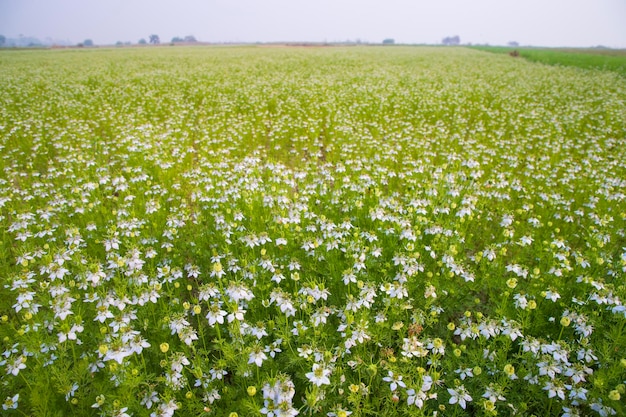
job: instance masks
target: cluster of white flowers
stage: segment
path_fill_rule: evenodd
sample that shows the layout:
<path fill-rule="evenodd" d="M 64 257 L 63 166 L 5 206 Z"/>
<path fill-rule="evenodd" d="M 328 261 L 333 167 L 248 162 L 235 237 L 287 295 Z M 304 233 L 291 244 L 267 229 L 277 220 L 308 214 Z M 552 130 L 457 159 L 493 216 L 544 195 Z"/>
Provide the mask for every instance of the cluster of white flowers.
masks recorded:
<path fill-rule="evenodd" d="M 265 383 L 262 389 L 263 397 L 263 408 L 259 411 L 268 417 L 294 417 L 299 414 L 299 411 L 293 407 L 293 398 L 295 394 L 295 387 L 293 382 L 285 375 L 277 377 L 273 383 Z"/>

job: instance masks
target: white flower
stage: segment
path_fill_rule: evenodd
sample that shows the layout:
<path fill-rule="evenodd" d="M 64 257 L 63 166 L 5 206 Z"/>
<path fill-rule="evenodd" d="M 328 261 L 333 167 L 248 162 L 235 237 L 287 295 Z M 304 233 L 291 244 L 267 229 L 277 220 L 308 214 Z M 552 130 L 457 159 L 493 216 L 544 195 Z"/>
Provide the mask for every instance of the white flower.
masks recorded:
<path fill-rule="evenodd" d="M 545 386 L 542 389 L 548 391 L 548 397 L 551 398 L 557 396 L 563 400 L 565 399 L 565 395 L 564 388 L 565 387 L 557 385 L 551 381 L 547 381 Z"/>
<path fill-rule="evenodd" d="M 141 401 L 141 405 L 145 406 L 148 409 L 152 408 L 153 405 L 159 403 L 158 393 L 154 391 L 151 392 L 146 394 Z"/>
<path fill-rule="evenodd" d="M 403 377 L 400 375 L 394 375 L 393 371 L 388 371 L 388 376 L 383 378 L 383 381 L 391 383 L 390 384 L 390 388 L 392 392 L 396 390 L 398 386 L 403 387 L 401 388 L 406 388 L 405 384 L 402 380 Z"/>
<path fill-rule="evenodd" d="M 68 401 L 72 397 L 74 397 L 76 391 L 79 387 L 80 386 L 76 383 L 74 383 L 67 391 L 65 394 L 65 400 Z"/>
<path fill-rule="evenodd" d="M 521 246 L 526 246 L 532 244 L 533 240 L 532 237 L 528 236 L 524 236 L 522 237 L 521 237 L 518 243 Z"/>
<path fill-rule="evenodd" d="M 268 359 L 266 354 L 258 347 L 257 347 L 250 353 L 249 358 L 248 364 L 256 363 L 255 364 L 259 367 L 263 366 L 262 365 L 263 361 Z"/>
<path fill-rule="evenodd" d="M 561 298 L 560 294 L 557 293 L 557 292 L 550 290 L 546 292 L 546 296 L 545 297 L 546 299 L 550 299 L 551 301 L 555 302 L 560 298 Z"/>
<path fill-rule="evenodd" d="M 458 403 L 464 410 L 466 407 L 466 402 L 472 401 L 472 397 L 468 393 L 463 384 L 455 389 L 448 389 L 448 393 L 452 396 L 451 397 L 448 404 L 454 404 Z"/>
<path fill-rule="evenodd" d="M 244 316 L 246 312 L 246 310 L 237 305 L 234 310 L 234 311 L 229 314 L 228 313 L 227 319 L 229 323 L 231 323 L 235 320 L 242 321 L 244 320 Z"/>
<path fill-rule="evenodd" d="M 221 310 L 218 304 L 212 304 L 209 311 L 206 316 L 208 320 L 210 326 L 214 326 L 216 323 L 223 324 L 224 322 L 224 318 L 227 314 L 226 311 Z"/>
<path fill-rule="evenodd" d="M 460 368 L 456 370 L 455 369 L 455 373 L 459 374 L 460 379 L 463 380 L 467 378 L 467 377 L 471 377 L 470 378 L 474 376 L 472 368 Z"/>
<path fill-rule="evenodd" d="M 125 346 L 122 346 L 115 349 L 109 349 L 102 360 L 105 361 L 114 360 L 120 364 L 123 364 L 125 358 L 133 354 L 133 351 L 129 349 Z"/>
<path fill-rule="evenodd" d="M 507 227 L 511 225 L 513 223 L 514 217 L 508 214 L 504 215 L 500 223 L 500 226 L 503 227 Z"/>
<path fill-rule="evenodd" d="M 26 368 L 25 361 L 26 363 L 26 357 L 22 355 L 21 355 L 16 358 L 14 362 L 7 365 L 7 373 L 17 376 L 19 373 L 19 371 Z"/>
<path fill-rule="evenodd" d="M 319 364 L 315 363 L 312 368 L 312 372 L 307 373 L 306 376 L 310 382 L 317 386 L 326 385 L 330 385 L 330 380 L 328 377 L 332 372 L 328 369 L 323 367 Z"/>
<path fill-rule="evenodd" d="M 482 256 L 490 261 L 492 261 L 496 258 L 496 254 L 494 250 L 489 248 L 483 251 Z"/>
<path fill-rule="evenodd" d="M 114 412 L 113 417 L 131 417 L 131 415 L 127 413 L 126 412 L 128 408 L 129 407 L 124 407 Z"/>
<path fill-rule="evenodd" d="M 573 408 L 563 407 L 562 408 L 563 412 L 564 412 L 561 417 L 579 417 L 580 415 L 578 410 Z"/>
<path fill-rule="evenodd" d="M 186 327 L 177 333 L 179 337 L 186 345 L 190 346 L 192 345 L 194 340 L 198 340 L 198 336 L 195 330 L 191 327 Z"/>
<path fill-rule="evenodd" d="M 159 404 L 158 409 L 150 414 L 151 417 L 172 417 L 175 411 L 179 408 L 175 401 L 171 400 L 167 403 L 163 403 Z"/>
<path fill-rule="evenodd" d="M 528 302 L 525 295 L 523 295 L 518 293 L 513 297 L 515 301 L 514 304 L 516 308 L 526 309 Z"/>
<path fill-rule="evenodd" d="M 18 406 L 19 394 L 20 393 L 16 394 L 12 397 L 7 397 L 4 402 L 2 406 L 3 410 L 16 409 L 17 409 Z"/>

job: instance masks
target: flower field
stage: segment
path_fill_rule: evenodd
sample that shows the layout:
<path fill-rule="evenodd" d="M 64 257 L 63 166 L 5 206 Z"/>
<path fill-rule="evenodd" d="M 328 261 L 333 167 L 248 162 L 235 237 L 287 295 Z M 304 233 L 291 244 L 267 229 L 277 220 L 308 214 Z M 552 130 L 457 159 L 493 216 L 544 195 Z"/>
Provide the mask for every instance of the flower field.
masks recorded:
<path fill-rule="evenodd" d="M 469 49 L 417 47 L 287 48 L 241 47 L 164 47 L 152 48 L 0 52 L 0 403 L 6 416 L 333 416 L 608 416 L 626 413 L 626 79 L 615 73 L 548 66 Z"/>

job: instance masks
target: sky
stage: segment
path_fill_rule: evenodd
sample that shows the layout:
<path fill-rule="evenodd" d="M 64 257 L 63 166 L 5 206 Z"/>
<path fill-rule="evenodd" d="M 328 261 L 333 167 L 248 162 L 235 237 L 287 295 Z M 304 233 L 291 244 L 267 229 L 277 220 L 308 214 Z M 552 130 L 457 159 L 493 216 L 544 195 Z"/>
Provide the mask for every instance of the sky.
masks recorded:
<path fill-rule="evenodd" d="M 379 43 L 389 37 L 400 43 L 417 43 L 438 44 L 445 37 L 458 35 L 462 43 L 501 45 L 514 41 L 522 45 L 557 47 L 587 47 L 601 45 L 616 48 L 626 48 L 626 0 L 340 0 L 52 0 L 0 0 L 0 34 L 14 39 L 21 35 L 79 43 L 90 38 L 97 45 L 113 44 L 119 41 L 136 43 L 142 38 L 147 40 L 151 34 L 158 34 L 162 42 L 168 42 L 174 37 L 194 36 L 197 40 L 207 42 L 326 42 L 357 41 Z"/>

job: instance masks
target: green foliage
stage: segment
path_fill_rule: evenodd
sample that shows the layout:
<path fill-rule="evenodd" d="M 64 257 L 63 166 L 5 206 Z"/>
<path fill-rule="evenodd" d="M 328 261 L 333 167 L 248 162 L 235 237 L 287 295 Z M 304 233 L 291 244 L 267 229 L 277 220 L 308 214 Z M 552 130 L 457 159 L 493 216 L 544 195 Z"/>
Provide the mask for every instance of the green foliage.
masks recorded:
<path fill-rule="evenodd" d="M 0 272 L 0 381 L 3 410 L 7 415 L 199 416 L 274 415 L 388 416 L 455 415 L 623 415 L 626 377 L 626 283 L 626 118 L 626 82 L 614 72 L 531 65 L 523 60 L 460 48 L 219 48 L 175 47 L 2 52 L 0 63 Z"/>
<path fill-rule="evenodd" d="M 510 54 L 517 50 L 520 56 L 532 62 L 536 62 L 551 65 L 555 65 L 575 67 L 590 70 L 594 70 L 613 71 L 626 77 L 626 51 L 599 48 L 597 49 L 564 49 L 530 48 L 490 47 L 486 47 L 474 46 L 473 49 L 483 50 L 489 52 Z"/>

